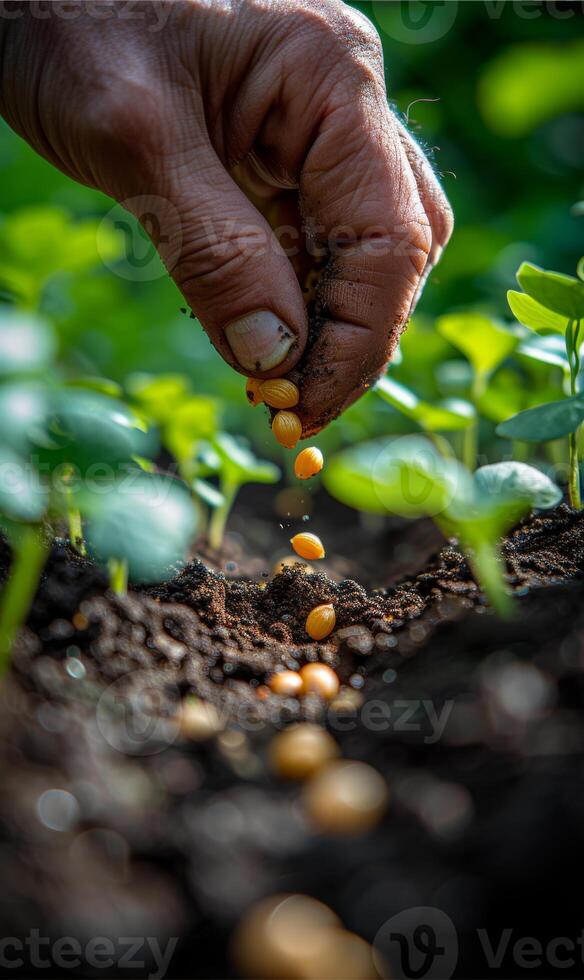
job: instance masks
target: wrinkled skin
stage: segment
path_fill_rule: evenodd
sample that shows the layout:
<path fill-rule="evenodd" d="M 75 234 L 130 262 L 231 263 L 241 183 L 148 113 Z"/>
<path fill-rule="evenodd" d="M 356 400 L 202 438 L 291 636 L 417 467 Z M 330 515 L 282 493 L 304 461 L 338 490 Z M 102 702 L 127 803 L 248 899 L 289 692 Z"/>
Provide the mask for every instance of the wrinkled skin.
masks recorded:
<path fill-rule="evenodd" d="M 174 279 L 220 353 L 237 371 L 258 377 L 291 376 L 301 387 L 300 413 L 306 437 L 348 406 L 385 367 L 428 274 L 451 234 L 452 218 L 448 203 L 424 155 L 387 106 L 380 40 L 370 22 L 337 0 L 237 0 L 209 3 L 183 0 L 165 5 L 163 27 L 154 25 L 161 6 L 132 5 L 141 18 L 97 17 L 86 11 L 73 18 L 32 18 L 23 3 L 0 23 L 0 110 L 11 126 L 39 152 L 70 177 L 105 192 L 133 211 L 151 233 Z M 243 371 L 226 340 L 225 325 L 255 310 L 272 310 L 296 335 L 283 363 L 269 371 Z M 322 271 L 309 318 L 302 287 L 313 266 Z M 132 199 L 153 195 L 150 207 Z"/>

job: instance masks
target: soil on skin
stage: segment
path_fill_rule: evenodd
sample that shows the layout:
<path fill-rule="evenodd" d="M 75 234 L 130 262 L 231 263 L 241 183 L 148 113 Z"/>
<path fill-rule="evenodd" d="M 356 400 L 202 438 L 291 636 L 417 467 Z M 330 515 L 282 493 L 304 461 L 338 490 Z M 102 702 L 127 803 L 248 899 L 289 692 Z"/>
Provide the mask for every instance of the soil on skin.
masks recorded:
<path fill-rule="evenodd" d="M 385 922 L 405 908 L 434 906 L 451 918 L 458 932 L 459 956 L 455 977 L 524 977 L 509 944 L 497 968 L 488 965 L 479 930 L 485 930 L 496 947 L 503 929 L 512 928 L 514 938 L 578 936 L 583 924 L 564 884 L 584 854 L 584 795 L 580 778 L 584 740 L 584 614 L 580 579 L 584 568 L 584 518 L 565 507 L 521 525 L 502 549 L 518 604 L 515 618 L 502 623 L 487 606 L 459 550 L 449 545 L 418 575 L 389 589 L 368 590 L 354 582 L 290 569 L 266 582 L 243 581 L 211 571 L 195 560 L 172 582 L 115 598 L 96 568 L 57 545 L 14 655 L 12 671 L 1 692 L 3 800 L 0 806 L 3 935 L 26 936 L 33 926 L 54 937 L 147 936 L 179 938 L 167 977 L 236 977 L 227 946 L 232 929 L 251 902 L 277 891 L 300 891 L 323 899 L 347 926 L 371 942 Z M 344 756 L 370 762 L 389 780 L 392 802 L 384 822 L 372 833 L 351 841 L 320 837 L 303 812 L 300 789 L 278 781 L 270 771 L 266 751 L 275 729 L 303 717 L 320 721 L 333 732 Z M 272 671 L 319 659 L 335 667 L 344 686 L 337 704 L 327 708 L 318 698 L 280 699 L 264 686 Z M 226 731 L 205 743 L 184 740 L 175 721 L 180 701 L 194 693 L 220 710 Z M 307 612 L 321 602 L 334 602 L 338 629 L 326 642 L 310 642 L 303 628 Z M 151 972 L 147 961 L 143 969 L 114 967 L 107 975 L 140 977 Z M 545 960 L 528 975 L 546 978 L 555 974 Z M 70 975 L 57 967 L 38 971 L 46 977 Z M 28 962 L 11 975 L 37 975 Z M 560 975 L 581 976 L 580 963 Z M 92 975 L 84 963 L 74 975 Z"/>

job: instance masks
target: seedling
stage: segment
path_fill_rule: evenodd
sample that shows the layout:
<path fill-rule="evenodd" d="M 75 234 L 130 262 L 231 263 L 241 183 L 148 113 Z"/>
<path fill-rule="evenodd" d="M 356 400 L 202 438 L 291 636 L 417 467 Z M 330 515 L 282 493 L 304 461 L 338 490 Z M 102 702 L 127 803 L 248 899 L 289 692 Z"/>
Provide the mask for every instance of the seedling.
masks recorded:
<path fill-rule="evenodd" d="M 248 448 L 220 430 L 218 402 L 210 397 L 193 395 L 187 378 L 180 375 L 163 375 L 156 377 L 145 375 L 135 375 L 128 381 L 128 389 L 141 411 L 159 426 L 163 444 L 177 461 L 180 474 L 198 500 L 203 502 L 212 509 L 209 525 L 209 540 L 214 549 L 221 546 L 225 525 L 239 489 L 247 482 L 276 482 L 281 473 L 274 464 L 258 460 Z M 208 482 L 208 478 L 218 479 L 219 488 Z"/>
<path fill-rule="evenodd" d="M 463 353 L 472 368 L 472 377 L 470 389 L 470 398 L 476 409 L 480 409 L 481 402 L 485 395 L 489 380 L 502 363 L 514 352 L 521 337 L 512 331 L 505 325 L 483 314 L 471 312 L 449 314 L 438 319 L 435 327 L 443 338 Z M 465 430 L 463 460 L 470 469 L 475 469 L 478 444 L 478 417 L 475 413 L 474 423 Z"/>
<path fill-rule="evenodd" d="M 88 387 L 59 386 L 51 376 L 51 359 L 54 349 L 51 329 L 42 320 L 9 311 L 0 315 L 0 422 L 0 524 L 12 548 L 12 567 L 0 601 L 0 666 L 5 666 L 16 634 L 31 605 L 52 539 L 52 526 L 68 519 L 72 543 L 84 552 L 84 528 L 90 553 L 109 567 L 112 588 L 118 592 L 126 591 L 128 574 L 136 581 L 150 581 L 168 575 L 183 557 L 197 520 L 187 488 L 181 483 L 141 472 L 159 446 L 154 433 L 135 412 L 119 399 L 103 394 L 104 384 L 92 378 Z M 41 370 L 48 380 L 44 382 L 35 377 Z"/>
<path fill-rule="evenodd" d="M 410 518 L 430 516 L 446 536 L 457 537 L 494 608 L 503 616 L 509 612 L 509 601 L 500 564 L 498 546 L 499 538 L 533 507 L 554 506 L 562 495 L 559 489 L 539 471 L 519 463 L 494 464 L 474 477 L 460 462 L 442 457 L 428 440 L 420 436 L 408 436 L 400 438 L 375 440 L 341 452 L 332 459 L 324 473 L 324 483 L 329 492 L 342 502 L 365 512 L 384 514 L 391 513 Z"/>
<path fill-rule="evenodd" d="M 512 311 L 519 321 L 537 333 L 550 331 L 563 336 L 569 379 L 569 396 L 562 400 L 552 401 L 519 413 L 498 426 L 497 433 L 504 437 L 535 443 L 557 439 L 569 435 L 569 495 L 572 506 L 577 509 L 581 508 L 578 438 L 578 431 L 584 418 L 584 394 L 578 390 L 578 377 L 580 369 L 580 351 L 584 336 L 581 325 L 584 318 L 584 282 L 577 278 L 543 270 L 528 263 L 523 263 L 517 272 L 517 279 L 524 292 L 509 291 L 508 298 Z M 551 343 L 552 337 L 545 336 L 545 345 L 549 357 L 552 350 L 554 357 L 559 358 L 558 348 Z"/>
<path fill-rule="evenodd" d="M 276 483 L 280 477 L 280 470 L 276 465 L 270 462 L 258 460 L 247 446 L 225 433 L 219 433 L 211 441 L 211 447 L 217 458 L 217 470 L 220 490 L 223 500 L 213 511 L 209 527 L 209 542 L 213 548 L 220 548 L 228 516 L 240 488 L 247 483 Z"/>

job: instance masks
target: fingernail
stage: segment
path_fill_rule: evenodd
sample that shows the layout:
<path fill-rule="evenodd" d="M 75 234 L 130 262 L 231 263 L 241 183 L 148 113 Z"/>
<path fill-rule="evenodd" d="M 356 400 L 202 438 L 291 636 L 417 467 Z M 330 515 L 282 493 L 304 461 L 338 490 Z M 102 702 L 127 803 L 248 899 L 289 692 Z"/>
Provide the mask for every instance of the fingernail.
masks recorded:
<path fill-rule="evenodd" d="M 227 339 L 233 353 L 239 364 L 247 371 L 267 371 L 282 363 L 296 338 L 291 329 L 270 311 L 255 311 L 231 323 L 224 329 Z"/>

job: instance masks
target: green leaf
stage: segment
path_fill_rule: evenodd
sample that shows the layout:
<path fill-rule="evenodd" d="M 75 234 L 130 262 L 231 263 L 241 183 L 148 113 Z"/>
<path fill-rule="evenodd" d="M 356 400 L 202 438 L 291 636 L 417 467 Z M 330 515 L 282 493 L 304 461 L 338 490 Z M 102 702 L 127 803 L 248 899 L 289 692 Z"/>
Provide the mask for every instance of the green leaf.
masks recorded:
<path fill-rule="evenodd" d="M 569 373 L 570 367 L 566 351 L 566 346 L 564 340 L 560 337 L 555 335 L 537 336 L 532 335 L 524 340 L 517 349 L 517 353 L 531 359 L 562 368 L 564 372 Z"/>
<path fill-rule="evenodd" d="M 6 515 L 9 519 L 27 522 L 38 522 L 44 514 L 48 504 L 48 492 L 41 480 L 37 471 L 30 461 L 14 451 L 11 447 L 0 444 L 0 514 Z"/>
<path fill-rule="evenodd" d="M 281 475 L 278 467 L 270 462 L 258 460 L 249 449 L 249 448 L 226 433 L 219 433 L 211 442 L 219 457 L 222 480 L 239 485 L 249 482 L 264 483 L 276 483 Z"/>
<path fill-rule="evenodd" d="M 373 389 L 380 397 L 409 418 L 417 422 L 423 430 L 431 432 L 450 431 L 457 431 L 465 429 L 474 422 L 476 414 L 472 405 L 461 400 L 451 401 L 450 406 L 434 405 L 423 401 L 412 391 L 390 377 L 386 376 L 379 380 Z"/>
<path fill-rule="evenodd" d="M 482 494 L 489 496 L 502 496 L 513 498 L 526 499 L 532 507 L 540 509 L 547 509 L 555 507 L 562 499 L 563 495 L 561 490 L 545 473 L 534 467 L 521 462 L 508 461 L 482 466 L 475 472 L 474 477 L 477 487 Z"/>
<path fill-rule="evenodd" d="M 89 552 L 98 561 L 104 563 L 113 558 L 119 561 L 127 561 L 130 579 L 139 582 L 156 582 L 176 574 L 184 561 L 189 544 L 196 530 L 197 516 L 188 490 L 184 484 L 166 477 L 141 473 L 131 479 L 124 479 L 111 483 L 105 492 L 86 494 L 83 501 L 83 512 L 87 516 L 86 539 Z"/>
<path fill-rule="evenodd" d="M 510 289 L 507 293 L 508 303 L 514 315 L 519 322 L 538 332 L 542 330 L 550 330 L 564 335 L 567 325 L 568 319 L 548 309 L 529 295 Z"/>
<path fill-rule="evenodd" d="M 91 219 L 75 222 L 67 211 L 48 205 L 21 209 L 8 216 L 0 230 L 0 248 L 3 258 L 3 267 L 0 273 L 5 280 L 23 273 L 32 277 L 37 291 L 53 276 L 64 272 L 77 274 L 118 258 L 123 254 L 125 241 L 123 235 L 102 221 Z"/>
<path fill-rule="evenodd" d="M 405 517 L 434 516 L 442 514 L 456 498 L 466 498 L 472 494 L 472 482 L 469 474 L 459 463 L 442 458 L 428 440 L 417 436 L 406 436 L 401 438 L 372 440 L 343 451 L 332 457 L 323 473 L 323 483 L 332 496 L 355 509 L 380 514 L 395 513 Z"/>
<path fill-rule="evenodd" d="M 65 382 L 66 387 L 80 388 L 94 391 L 115 398 L 119 398 L 123 397 L 123 389 L 120 384 L 110 379 L 94 376 L 85 376 L 80 378 L 70 379 Z"/>
<path fill-rule="evenodd" d="M 23 374 L 34 374 L 46 369 L 51 363 L 55 353 L 56 345 L 54 334 L 49 324 L 39 318 L 4 307 L 0 309 L 0 378 Z"/>
<path fill-rule="evenodd" d="M 64 388 L 52 395 L 50 409 L 43 426 L 35 431 L 34 442 L 35 451 L 43 465 L 52 470 L 65 464 L 70 464 L 82 474 L 93 473 L 98 479 L 132 460 L 134 456 L 150 457 L 156 453 L 157 443 L 153 432 L 144 432 L 142 421 L 122 402 L 89 390 Z"/>
<path fill-rule="evenodd" d="M 514 351 L 520 341 L 518 336 L 494 320 L 482 314 L 469 312 L 449 314 L 438 319 L 437 326 L 439 333 L 464 354 L 470 362 L 478 376 L 486 377 Z"/>
<path fill-rule="evenodd" d="M 190 395 L 190 385 L 189 380 L 186 376 L 179 374 L 168 374 L 154 375 L 143 373 L 134 373 L 126 381 L 126 388 L 128 393 L 153 420 L 159 424 L 165 423 L 172 415 L 177 405 Z"/>
<path fill-rule="evenodd" d="M 584 399 L 579 395 L 559 401 L 551 402 L 521 412 L 497 426 L 496 433 L 502 437 L 528 442 L 544 442 L 556 439 L 576 431 L 584 419 Z"/>
<path fill-rule="evenodd" d="M 198 478 L 193 481 L 192 486 L 194 493 L 198 495 L 205 503 L 212 507 L 219 507 L 225 503 L 225 497 L 215 486 L 201 479 Z"/>
<path fill-rule="evenodd" d="M 17 451 L 27 455 L 30 451 L 34 435 L 42 425 L 46 415 L 48 403 L 48 395 L 47 390 L 42 384 L 29 381 L 17 381 L 0 384 L 0 430 L 2 434 L 2 441 Z"/>
<path fill-rule="evenodd" d="M 580 320 L 584 318 L 584 283 L 574 277 L 554 272 L 544 270 L 530 263 L 523 262 L 517 273 L 517 279 L 522 289 L 538 303 L 550 310 L 568 319 Z"/>

